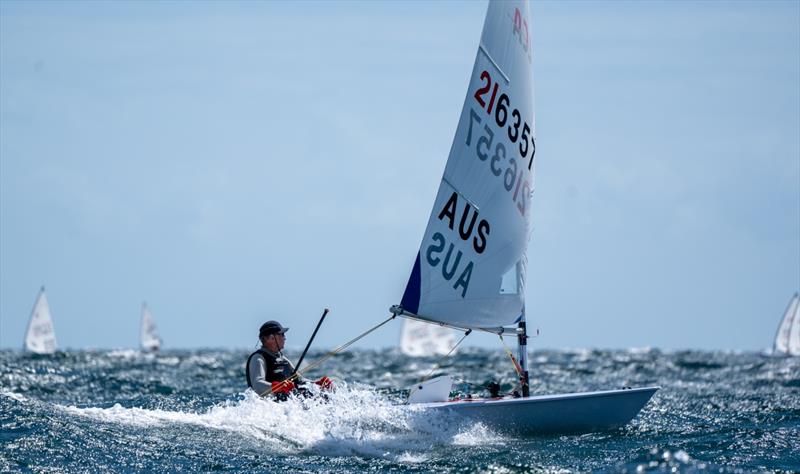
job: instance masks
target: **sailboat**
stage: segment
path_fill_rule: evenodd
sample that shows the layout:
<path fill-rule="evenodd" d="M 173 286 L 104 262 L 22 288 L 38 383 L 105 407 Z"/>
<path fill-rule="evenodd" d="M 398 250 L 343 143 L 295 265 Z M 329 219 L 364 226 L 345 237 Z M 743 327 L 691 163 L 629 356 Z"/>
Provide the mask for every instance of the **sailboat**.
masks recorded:
<path fill-rule="evenodd" d="M 800 298 L 796 292 L 789 303 L 784 314 L 776 334 L 773 347 L 773 353 L 796 356 L 800 355 Z"/>
<path fill-rule="evenodd" d="M 57 351 L 57 345 L 52 318 L 46 296 L 44 286 L 42 286 L 35 302 L 29 321 L 26 332 L 24 343 L 24 350 L 39 354 L 51 354 Z"/>
<path fill-rule="evenodd" d="M 527 246 L 531 233 L 531 203 L 534 187 L 535 138 L 531 35 L 528 0 L 490 1 L 469 85 L 455 136 L 425 232 L 400 304 L 389 308 L 393 315 L 467 331 L 483 331 L 517 339 L 518 360 L 511 357 L 519 376 L 520 392 L 518 397 L 499 397 L 488 399 L 448 400 L 453 379 L 448 376 L 438 377 L 412 388 L 408 401 L 429 409 L 443 410 L 474 419 L 498 430 L 519 433 L 589 432 L 623 426 L 633 419 L 658 389 L 654 387 L 536 396 L 530 396 L 525 301 Z"/>
<path fill-rule="evenodd" d="M 455 351 L 454 349 L 456 341 L 455 334 L 452 329 L 446 327 L 438 326 L 411 319 L 404 319 L 401 331 L 400 346 L 401 352 L 409 356 L 416 357 L 425 357 L 437 355 L 447 355 Z"/>
<path fill-rule="evenodd" d="M 142 351 L 148 352 L 151 351 L 158 351 L 160 348 L 161 342 L 154 319 L 145 301 L 144 303 L 143 301 L 141 311 L 140 340 L 140 344 Z"/>

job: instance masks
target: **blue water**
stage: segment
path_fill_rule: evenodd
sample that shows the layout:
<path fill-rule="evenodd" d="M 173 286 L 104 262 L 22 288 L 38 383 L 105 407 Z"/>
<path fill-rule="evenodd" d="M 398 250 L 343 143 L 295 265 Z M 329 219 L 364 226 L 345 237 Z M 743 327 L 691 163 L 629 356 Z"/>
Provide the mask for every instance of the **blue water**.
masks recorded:
<path fill-rule="evenodd" d="M 83 351 L 36 357 L 16 351 L 0 351 L 0 471 L 45 472 L 188 472 L 211 471 L 256 472 L 467 472 L 616 471 L 623 472 L 712 471 L 717 472 L 800 471 L 800 358 L 773 357 L 756 353 L 635 351 L 544 351 L 531 354 L 532 386 L 536 394 L 654 385 L 663 387 L 627 427 L 608 432 L 557 436 L 515 437 L 494 432 L 479 424 L 446 419 L 437 414 L 398 406 L 405 394 L 402 388 L 417 382 L 434 365 L 435 359 L 410 359 L 393 350 L 360 350 L 335 356 L 319 370 L 335 378 L 338 389 L 327 402 L 317 400 L 293 401 L 279 404 L 244 393 L 243 368 L 247 351 L 202 350 L 190 351 L 172 350 L 153 355 L 129 351 Z M 501 351 L 467 349 L 446 364 L 447 372 L 461 380 L 457 390 L 478 394 L 489 380 L 502 381 L 504 391 L 511 388 L 513 369 Z"/>

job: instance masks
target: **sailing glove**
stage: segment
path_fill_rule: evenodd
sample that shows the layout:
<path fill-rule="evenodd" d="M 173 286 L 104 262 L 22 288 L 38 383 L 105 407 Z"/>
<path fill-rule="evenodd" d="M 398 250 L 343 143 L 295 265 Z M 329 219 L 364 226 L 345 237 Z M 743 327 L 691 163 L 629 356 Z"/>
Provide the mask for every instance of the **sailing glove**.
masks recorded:
<path fill-rule="evenodd" d="M 273 394 L 279 393 L 289 394 L 295 387 L 295 384 L 290 380 L 283 381 L 276 381 L 271 383 L 272 391 Z"/>
<path fill-rule="evenodd" d="M 321 378 L 314 382 L 323 389 L 326 390 L 331 390 L 333 387 L 333 383 L 330 378 L 326 377 L 328 376 L 324 376 Z"/>

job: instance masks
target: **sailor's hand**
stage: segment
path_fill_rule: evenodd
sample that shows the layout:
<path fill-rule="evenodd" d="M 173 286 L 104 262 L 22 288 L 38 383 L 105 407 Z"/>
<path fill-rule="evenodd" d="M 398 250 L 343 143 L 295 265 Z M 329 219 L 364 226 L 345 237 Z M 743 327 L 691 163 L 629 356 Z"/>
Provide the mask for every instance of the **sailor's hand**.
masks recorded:
<path fill-rule="evenodd" d="M 323 377 L 314 382 L 316 384 L 325 390 L 329 390 L 333 389 L 333 383 L 330 378 L 326 377 L 328 376 L 323 376 Z"/>
<path fill-rule="evenodd" d="M 287 394 L 291 392 L 295 388 L 295 384 L 290 380 L 283 381 L 278 381 L 272 382 L 272 393 L 283 393 Z"/>

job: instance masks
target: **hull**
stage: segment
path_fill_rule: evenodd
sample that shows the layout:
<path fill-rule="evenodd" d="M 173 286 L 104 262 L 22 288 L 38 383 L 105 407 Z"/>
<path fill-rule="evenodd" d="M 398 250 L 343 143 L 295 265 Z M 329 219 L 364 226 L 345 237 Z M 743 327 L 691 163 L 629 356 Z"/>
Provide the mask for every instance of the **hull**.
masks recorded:
<path fill-rule="evenodd" d="M 474 419 L 495 430 L 508 433 L 528 435 L 536 434 L 586 433 L 621 428 L 633 419 L 660 387 L 647 387 L 642 388 L 538 396 L 512 399 L 484 399 L 468 401 L 463 400 L 447 402 L 425 403 L 419 405 L 435 410 L 445 410 L 453 414 Z"/>

